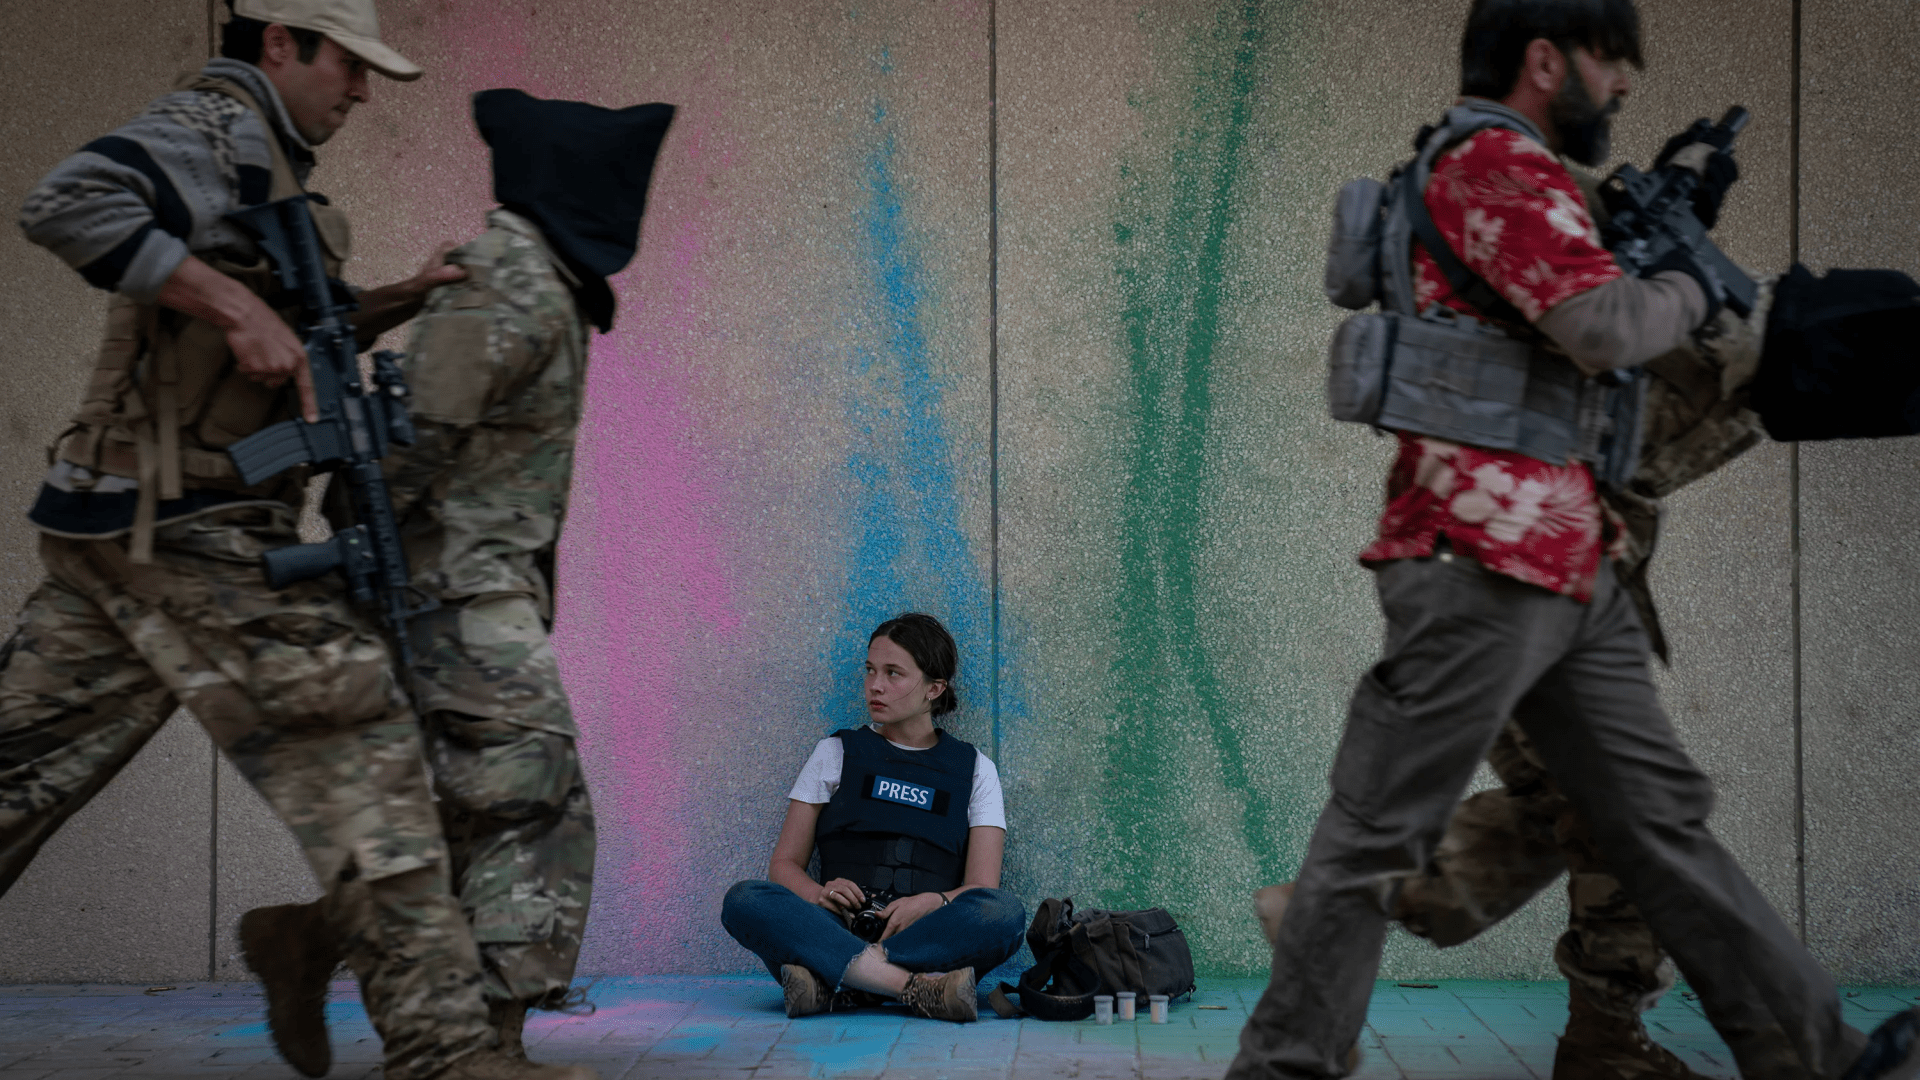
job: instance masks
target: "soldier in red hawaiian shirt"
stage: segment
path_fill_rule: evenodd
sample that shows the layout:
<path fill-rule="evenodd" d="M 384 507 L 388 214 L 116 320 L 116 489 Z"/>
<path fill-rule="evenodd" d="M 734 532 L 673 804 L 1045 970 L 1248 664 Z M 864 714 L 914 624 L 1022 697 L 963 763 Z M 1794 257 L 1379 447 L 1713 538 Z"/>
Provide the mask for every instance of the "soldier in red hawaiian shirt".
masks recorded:
<path fill-rule="evenodd" d="M 1391 473 L 1379 537 L 1360 557 L 1369 567 L 1395 559 L 1433 555 L 1438 538 L 1445 535 L 1452 550 L 1469 555 L 1496 572 L 1584 601 L 1591 599 L 1603 536 L 1602 513 L 1590 471 L 1582 462 L 1550 464 L 1517 452 L 1478 449 L 1436 438 L 1400 433 L 1400 452 Z M 1425 199 L 1436 225 L 1465 263 L 1531 321 L 1571 298 L 1622 277 L 1622 271 L 1601 244 L 1577 184 L 1552 151 L 1520 133 L 1494 127 L 1471 136 L 1437 160 Z M 1415 294 L 1421 308 L 1436 303 L 1473 315 L 1481 315 L 1454 292 L 1427 251 L 1415 250 Z"/>
<path fill-rule="evenodd" d="M 1647 633 L 1602 551 L 1610 530 L 1585 463 L 1549 461 L 1402 432 L 1378 539 L 1361 557 L 1375 571 L 1386 627 L 1384 655 L 1356 688 L 1324 808 L 1275 941 L 1272 981 L 1250 1016 L 1227 1080 L 1342 1076 L 1351 1071 L 1387 923 L 1403 881 L 1429 864 L 1455 805 L 1509 717 L 1589 826 L 1594 846 L 1691 982 L 1745 1076 L 1865 1079 L 1910 1075 L 1920 1060 L 1920 1009 L 1896 1019 L 1869 1038 L 1844 1023 L 1834 983 L 1704 825 L 1713 801 L 1711 786 L 1682 750 L 1651 685 Z M 1501 311 L 1473 310 L 1423 249 L 1415 248 L 1416 297 L 1533 335 L 1589 375 L 1640 365 L 1674 348 L 1716 312 L 1718 287 L 1694 267 L 1679 265 L 1644 279 L 1625 276 L 1598 240 L 1576 184 L 1554 152 L 1590 165 L 1605 160 L 1607 120 L 1628 93 L 1628 67 L 1640 64 L 1638 17 L 1630 0 L 1475 0 L 1463 44 L 1463 94 L 1511 121 L 1442 150 L 1423 201 L 1451 252 L 1499 298 Z"/>

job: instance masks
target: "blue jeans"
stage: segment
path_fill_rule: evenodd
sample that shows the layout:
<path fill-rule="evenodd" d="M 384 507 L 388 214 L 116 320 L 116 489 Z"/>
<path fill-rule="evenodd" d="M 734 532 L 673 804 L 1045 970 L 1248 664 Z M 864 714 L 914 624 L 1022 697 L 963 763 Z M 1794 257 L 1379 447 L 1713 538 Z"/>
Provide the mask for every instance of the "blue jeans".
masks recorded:
<path fill-rule="evenodd" d="M 741 881 L 730 888 L 723 902 L 721 920 L 728 933 L 762 960 L 777 980 L 782 965 L 802 965 L 837 989 L 847 967 L 868 945 L 822 907 L 805 901 L 785 886 L 767 881 Z M 976 888 L 966 891 L 881 944 L 890 962 L 911 972 L 943 972 L 971 966 L 978 977 L 1012 957 L 1020 947 L 1028 919 L 1022 904 L 1010 893 L 995 889 Z"/>

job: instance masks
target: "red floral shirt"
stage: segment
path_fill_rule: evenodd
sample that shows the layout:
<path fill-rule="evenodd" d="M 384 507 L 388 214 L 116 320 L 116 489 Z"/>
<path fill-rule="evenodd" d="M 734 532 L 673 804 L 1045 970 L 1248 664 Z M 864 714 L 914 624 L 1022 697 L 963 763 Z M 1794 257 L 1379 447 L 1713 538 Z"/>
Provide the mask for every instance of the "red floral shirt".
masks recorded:
<path fill-rule="evenodd" d="M 1512 451 L 1484 449 L 1401 432 L 1399 454 L 1390 472 L 1378 539 L 1360 555 L 1364 564 L 1429 555 L 1442 534 L 1456 551 L 1472 555 L 1494 571 L 1584 601 L 1590 600 L 1601 553 L 1603 511 L 1585 463 L 1550 464 Z M 1532 321 L 1564 300 L 1623 275 L 1602 245 L 1576 182 L 1552 153 L 1530 138 L 1502 129 L 1489 129 L 1471 137 L 1438 158 L 1424 199 L 1438 229 L 1466 264 Z M 1415 298 L 1422 308 L 1434 302 L 1471 314 L 1479 314 L 1456 295 L 1427 252 L 1415 244 Z"/>

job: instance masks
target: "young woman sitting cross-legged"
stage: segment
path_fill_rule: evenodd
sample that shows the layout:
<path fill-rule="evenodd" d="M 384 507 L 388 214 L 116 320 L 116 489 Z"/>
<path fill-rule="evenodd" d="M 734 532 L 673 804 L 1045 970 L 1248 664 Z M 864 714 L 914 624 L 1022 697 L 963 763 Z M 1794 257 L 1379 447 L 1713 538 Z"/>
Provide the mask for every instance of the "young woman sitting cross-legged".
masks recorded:
<path fill-rule="evenodd" d="M 790 1018 L 896 999 L 920 1016 L 960 1021 L 977 1019 L 976 978 L 1016 953 L 1027 921 L 1021 902 L 999 888 L 1005 840 L 1005 817 L 997 770 L 979 750 L 935 727 L 934 718 L 954 711 L 958 648 L 944 627 L 931 616 L 912 613 L 888 621 L 872 632 L 864 678 L 870 724 L 821 739 L 790 792 L 788 811 L 764 881 L 743 881 L 731 887 L 723 902 L 722 925 L 741 944 L 759 956 L 782 985 Z M 820 857 L 819 881 L 808 875 L 808 864 L 817 847 Z"/>

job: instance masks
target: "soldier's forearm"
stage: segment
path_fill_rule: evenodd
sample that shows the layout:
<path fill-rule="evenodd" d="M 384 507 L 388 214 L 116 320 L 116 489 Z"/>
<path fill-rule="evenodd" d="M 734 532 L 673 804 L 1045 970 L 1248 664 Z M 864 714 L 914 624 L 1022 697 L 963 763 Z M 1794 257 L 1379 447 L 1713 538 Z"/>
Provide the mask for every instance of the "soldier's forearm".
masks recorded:
<path fill-rule="evenodd" d="M 363 349 L 370 347 L 379 335 L 409 320 L 418 314 L 424 304 L 425 291 L 414 291 L 408 281 L 368 290 L 358 294 L 359 308 L 351 317 L 350 321 L 354 327 L 357 344 Z"/>
<path fill-rule="evenodd" d="M 187 256 L 161 287 L 157 299 L 160 304 L 229 331 L 261 318 L 278 319 L 262 300 L 234 279 L 216 271 L 196 257 Z"/>
<path fill-rule="evenodd" d="M 1620 278 L 1567 299 L 1543 315 L 1535 325 L 1589 374 L 1642 364 L 1677 347 L 1707 315 L 1706 297 L 1692 278 L 1681 272 L 1664 272 L 1648 279 Z"/>
<path fill-rule="evenodd" d="M 420 271 L 408 279 L 362 292 L 358 297 L 359 309 L 352 319 L 358 346 L 364 350 L 381 334 L 412 318 L 420 312 L 429 293 L 435 288 L 463 280 L 468 276 L 465 267 L 445 261 L 454 247 L 449 244 L 438 247 Z"/>

